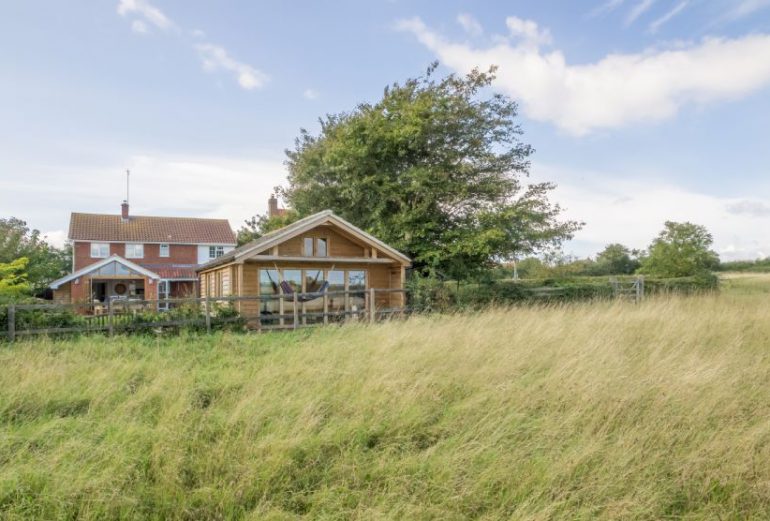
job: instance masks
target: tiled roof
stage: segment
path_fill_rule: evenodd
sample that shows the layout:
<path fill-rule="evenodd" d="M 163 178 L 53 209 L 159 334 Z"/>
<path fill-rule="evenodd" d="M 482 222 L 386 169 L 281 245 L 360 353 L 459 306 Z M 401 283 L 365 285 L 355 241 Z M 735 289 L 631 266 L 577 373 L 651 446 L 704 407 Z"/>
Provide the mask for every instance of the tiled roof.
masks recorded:
<path fill-rule="evenodd" d="M 155 267 L 151 268 L 147 267 L 159 275 L 161 279 L 176 280 L 197 280 L 196 270 L 195 272 L 197 266 L 186 266 L 182 267 L 173 265 L 167 265 L 169 266 Z"/>
<path fill-rule="evenodd" d="M 132 216 L 125 222 L 120 215 L 72 213 L 70 222 L 69 235 L 70 240 L 104 241 L 109 242 L 146 242 L 188 244 L 215 244 L 232 245 L 236 243 L 235 236 L 228 221 L 224 219 L 214 219 L 175 217 Z"/>

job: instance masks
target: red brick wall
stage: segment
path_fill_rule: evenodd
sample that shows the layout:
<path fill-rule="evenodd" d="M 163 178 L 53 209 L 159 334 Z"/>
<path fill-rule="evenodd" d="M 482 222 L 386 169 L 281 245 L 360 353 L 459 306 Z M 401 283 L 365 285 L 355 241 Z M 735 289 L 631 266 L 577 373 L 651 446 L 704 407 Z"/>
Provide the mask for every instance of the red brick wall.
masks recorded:
<path fill-rule="evenodd" d="M 182 245 L 170 244 L 170 257 L 159 257 L 159 244 L 144 244 L 144 257 L 141 259 L 127 259 L 138 264 L 161 264 L 165 263 L 188 264 L 197 264 L 197 245 Z M 74 270 L 76 271 L 97 262 L 103 259 L 90 257 L 91 249 L 90 242 L 83 242 L 77 241 L 74 246 Z M 118 255 L 125 258 L 125 245 L 121 243 L 110 243 L 110 255 Z"/>

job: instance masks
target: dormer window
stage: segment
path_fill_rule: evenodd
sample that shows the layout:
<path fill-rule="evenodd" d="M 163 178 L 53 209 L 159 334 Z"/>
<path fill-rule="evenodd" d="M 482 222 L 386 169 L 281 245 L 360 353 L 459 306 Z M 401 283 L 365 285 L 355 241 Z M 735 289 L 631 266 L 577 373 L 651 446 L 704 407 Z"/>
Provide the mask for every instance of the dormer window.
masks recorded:
<path fill-rule="evenodd" d="M 135 259 L 144 257 L 143 250 L 143 244 L 134 244 L 130 243 L 126 244 L 126 248 L 125 250 L 126 254 L 126 258 L 130 259 L 133 258 Z"/>
<path fill-rule="evenodd" d="M 311 257 L 324 257 L 328 256 L 328 242 L 326 238 L 321 238 L 305 237 L 303 240 L 303 255 Z"/>

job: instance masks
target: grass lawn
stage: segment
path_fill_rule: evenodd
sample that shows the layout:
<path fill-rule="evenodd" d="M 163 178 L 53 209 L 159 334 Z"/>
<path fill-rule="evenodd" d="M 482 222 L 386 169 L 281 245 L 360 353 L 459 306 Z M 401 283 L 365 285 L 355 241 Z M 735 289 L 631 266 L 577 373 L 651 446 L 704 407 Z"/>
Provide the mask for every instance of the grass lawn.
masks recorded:
<path fill-rule="evenodd" d="M 640 305 L 600 302 L 545 308 L 518 308 L 455 316 L 431 316 L 373 326 L 356 325 L 277 334 L 193 336 L 166 339 L 90 337 L 58 342 L 43 340 L 0 345 L 0 519 L 768 519 L 770 511 L 770 275 L 727 275 L 720 295 L 651 299 Z"/>

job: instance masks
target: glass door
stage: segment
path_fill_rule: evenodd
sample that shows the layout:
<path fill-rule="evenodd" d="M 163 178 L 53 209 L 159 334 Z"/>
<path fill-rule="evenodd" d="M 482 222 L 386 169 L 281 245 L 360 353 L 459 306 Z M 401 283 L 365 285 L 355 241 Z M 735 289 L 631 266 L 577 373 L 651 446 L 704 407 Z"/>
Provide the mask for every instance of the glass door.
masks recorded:
<path fill-rule="evenodd" d="M 170 297 L 170 281 L 166 280 L 161 280 L 158 284 L 158 300 L 159 298 L 158 307 L 158 311 L 167 311 L 169 308 L 169 303 L 163 301 Z"/>

